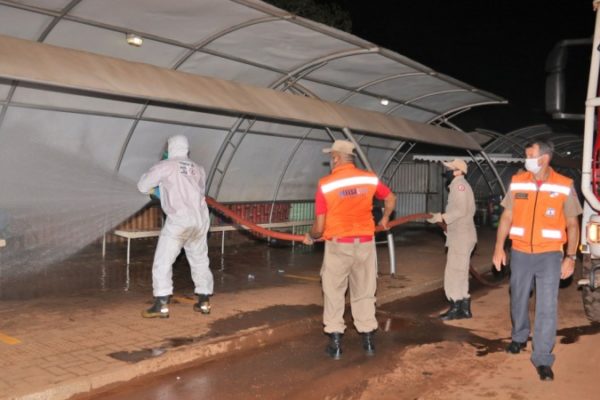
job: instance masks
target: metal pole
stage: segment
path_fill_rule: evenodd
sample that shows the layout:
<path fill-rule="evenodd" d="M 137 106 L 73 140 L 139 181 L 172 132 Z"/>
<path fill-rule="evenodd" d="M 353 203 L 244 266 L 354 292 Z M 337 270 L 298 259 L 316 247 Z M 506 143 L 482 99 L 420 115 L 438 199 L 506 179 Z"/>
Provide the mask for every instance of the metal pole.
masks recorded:
<path fill-rule="evenodd" d="M 224 253 L 225 239 L 225 232 L 223 229 L 222 233 L 221 248 L 221 255 L 223 258 Z"/>
<path fill-rule="evenodd" d="M 342 130 L 347 139 L 351 141 L 354 145 L 356 149 L 357 154 L 359 158 L 364 165 L 369 171 L 374 172 L 374 171 L 370 163 L 359 144 L 355 139 L 350 129 L 346 127 L 345 126 Z"/>
<path fill-rule="evenodd" d="M 396 261 L 395 252 L 394 239 L 392 231 L 388 231 L 387 234 L 388 249 L 389 253 L 390 270 L 390 274 L 393 278 L 394 277 L 396 272 Z"/>
<path fill-rule="evenodd" d="M 102 250 L 102 257 L 104 260 L 106 253 L 106 232 L 103 233 Z"/>

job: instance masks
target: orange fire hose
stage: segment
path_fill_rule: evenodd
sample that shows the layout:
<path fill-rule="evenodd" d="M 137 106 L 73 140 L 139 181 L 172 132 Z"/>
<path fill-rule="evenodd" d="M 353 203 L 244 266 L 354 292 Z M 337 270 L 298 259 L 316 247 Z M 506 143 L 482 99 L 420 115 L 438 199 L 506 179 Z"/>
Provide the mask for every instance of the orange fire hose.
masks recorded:
<path fill-rule="evenodd" d="M 257 234 L 268 237 L 283 240 L 300 242 L 304 240 L 304 235 L 298 235 L 280 232 L 267 229 L 249 221 L 241 217 L 212 198 L 207 196 L 205 198 L 209 207 L 237 223 L 246 227 L 250 230 Z M 411 221 L 430 218 L 432 215 L 425 213 L 407 215 L 396 219 L 389 222 L 388 227 L 391 228 Z M 374 232 L 380 232 L 385 230 L 382 226 L 377 226 Z"/>
<path fill-rule="evenodd" d="M 281 240 L 302 242 L 304 239 L 304 235 L 298 235 L 275 231 L 262 227 L 241 217 L 226 207 L 210 197 L 206 196 L 207 205 L 217 212 L 243 226 L 257 234 L 267 237 Z M 388 223 L 389 229 L 412 221 L 430 218 L 432 214 L 424 213 L 420 213 L 403 216 L 393 220 Z M 469 269 L 472 276 L 483 285 L 492 287 L 502 283 L 492 283 L 483 278 L 470 264 Z M 377 226 L 374 232 L 380 232 L 386 230 L 382 226 Z M 442 223 L 436 224 L 445 231 L 447 226 Z"/>

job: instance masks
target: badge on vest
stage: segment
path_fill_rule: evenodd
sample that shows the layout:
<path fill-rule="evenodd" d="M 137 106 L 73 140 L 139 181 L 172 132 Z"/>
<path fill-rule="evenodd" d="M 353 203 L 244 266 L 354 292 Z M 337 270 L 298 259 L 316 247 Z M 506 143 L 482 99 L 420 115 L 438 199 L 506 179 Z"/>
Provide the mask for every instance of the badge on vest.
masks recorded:
<path fill-rule="evenodd" d="M 519 193 L 515 193 L 515 199 L 528 199 L 528 193 L 521 193 L 517 192 Z"/>
<path fill-rule="evenodd" d="M 545 216 L 548 217 L 552 217 L 556 216 L 556 210 L 553 208 L 547 208 L 546 213 L 545 211 Z"/>
<path fill-rule="evenodd" d="M 557 192 L 550 192 L 549 198 L 550 196 L 550 198 L 554 198 L 558 197 L 559 193 Z"/>

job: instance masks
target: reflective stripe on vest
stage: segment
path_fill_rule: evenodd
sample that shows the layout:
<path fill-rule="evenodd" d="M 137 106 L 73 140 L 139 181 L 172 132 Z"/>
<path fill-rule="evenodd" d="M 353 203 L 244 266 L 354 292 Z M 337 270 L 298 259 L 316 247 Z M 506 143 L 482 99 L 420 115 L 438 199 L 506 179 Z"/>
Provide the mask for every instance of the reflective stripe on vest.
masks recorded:
<path fill-rule="evenodd" d="M 363 176 L 361 177 L 357 177 L 345 178 L 328 183 L 321 186 L 321 189 L 324 194 L 343 187 L 362 185 L 371 185 L 378 186 L 378 177 L 373 177 Z"/>
<path fill-rule="evenodd" d="M 373 198 L 380 182 L 374 173 L 358 169 L 351 163 L 334 168 L 331 174 L 321 179 L 318 186 L 325 199 L 327 206 L 327 211 L 323 236 L 326 240 L 336 237 L 359 236 L 373 236 L 375 227 L 372 211 Z"/>
<path fill-rule="evenodd" d="M 561 251 L 567 238 L 566 231 L 566 220 L 564 212 L 564 206 L 568 197 L 573 195 L 572 180 L 550 169 L 547 179 L 538 186 L 533 175 L 527 172 L 517 174 L 512 178 L 510 189 L 513 202 L 512 207 L 512 225 L 510 231 L 510 238 L 513 239 L 512 245 L 513 249 L 528 253 L 539 253 L 553 251 Z"/>
<path fill-rule="evenodd" d="M 533 183 L 512 183 L 511 182 L 509 191 L 537 191 L 537 186 L 536 184 L 532 182 Z"/>
<path fill-rule="evenodd" d="M 570 187 L 567 187 L 562 185 L 543 183 L 545 184 L 542 184 L 539 190 L 541 191 L 552 192 L 561 193 L 567 196 L 569 196 L 570 192 Z"/>
<path fill-rule="evenodd" d="M 542 229 L 541 232 L 542 237 L 552 239 L 561 239 L 562 237 L 562 233 L 560 230 L 548 229 Z"/>
<path fill-rule="evenodd" d="M 525 228 L 521 227 L 514 227 L 514 226 L 510 228 L 510 235 L 523 236 L 525 232 Z"/>

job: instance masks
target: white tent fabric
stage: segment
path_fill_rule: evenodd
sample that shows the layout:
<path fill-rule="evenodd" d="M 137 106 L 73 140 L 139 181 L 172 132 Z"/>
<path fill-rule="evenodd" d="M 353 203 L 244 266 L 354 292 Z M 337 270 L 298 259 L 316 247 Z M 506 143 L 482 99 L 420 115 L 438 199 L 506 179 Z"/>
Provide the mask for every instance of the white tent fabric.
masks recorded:
<path fill-rule="evenodd" d="M 422 123 L 433 123 L 475 106 L 505 103 L 503 99 L 455 80 L 407 58 L 351 35 L 293 15 L 257 0 L 0 0 L 0 34 L 189 73 L 228 80 L 325 100 Z M 46 142 L 66 152 L 83 154 L 99 165 L 135 179 L 160 156 L 165 138 L 178 132 L 190 137 L 192 157 L 207 169 L 210 179 L 210 193 L 223 201 L 263 201 L 312 198 L 315 180 L 328 171 L 318 150 L 331 140 L 331 135 L 321 129 L 245 119 L 240 115 L 219 115 L 139 100 L 108 97 L 79 91 L 65 91 L 0 79 L 0 146 L 6 138 L 24 131 L 34 140 Z M 376 138 L 358 134 L 357 138 L 378 173 L 389 163 L 402 139 Z M 132 47 L 125 42 L 126 33 L 137 33 L 145 39 L 142 47 Z M 340 132 L 332 132 L 334 137 L 342 138 Z M 63 138 L 76 137 L 75 143 Z"/>

